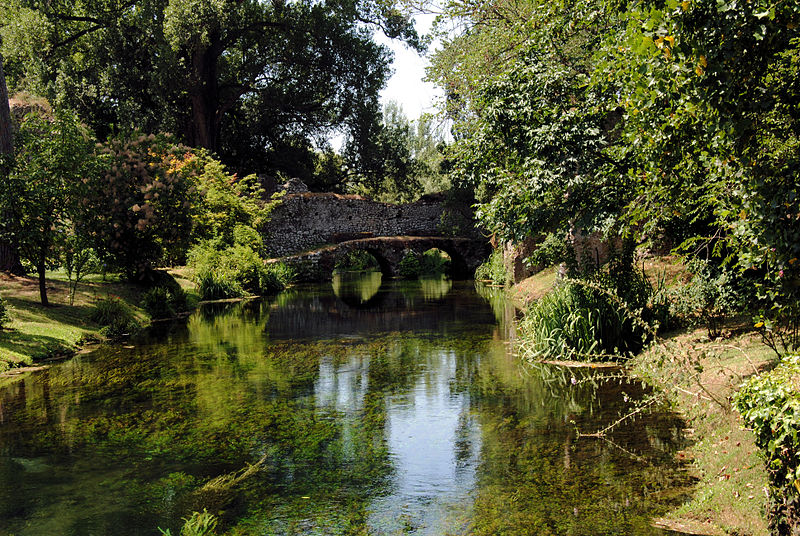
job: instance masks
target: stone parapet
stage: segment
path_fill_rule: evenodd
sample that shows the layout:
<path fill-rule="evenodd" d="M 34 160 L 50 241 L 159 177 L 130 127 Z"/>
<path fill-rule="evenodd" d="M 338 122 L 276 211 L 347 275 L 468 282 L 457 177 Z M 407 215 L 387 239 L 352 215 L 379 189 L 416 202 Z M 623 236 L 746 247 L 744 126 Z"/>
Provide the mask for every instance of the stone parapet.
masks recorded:
<path fill-rule="evenodd" d="M 423 199 L 414 203 L 402 205 L 387 204 L 367 199 L 360 196 L 306 192 L 286 195 L 271 215 L 265 238 L 265 245 L 270 256 L 277 257 L 290 255 L 315 248 L 356 238 L 402 236 L 442 236 L 441 222 L 445 207 L 439 199 Z"/>

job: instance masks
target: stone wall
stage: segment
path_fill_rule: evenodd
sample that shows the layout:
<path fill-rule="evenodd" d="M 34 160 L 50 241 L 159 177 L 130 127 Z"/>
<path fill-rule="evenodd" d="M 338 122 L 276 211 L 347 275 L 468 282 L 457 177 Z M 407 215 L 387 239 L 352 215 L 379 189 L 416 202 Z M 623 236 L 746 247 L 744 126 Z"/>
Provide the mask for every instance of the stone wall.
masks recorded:
<path fill-rule="evenodd" d="M 503 255 L 505 267 L 510 279 L 510 282 L 516 284 L 540 271 L 544 267 L 526 264 L 526 261 L 534 252 L 538 247 L 542 239 L 539 237 L 528 237 L 519 243 L 507 242 L 503 245 Z"/>
<path fill-rule="evenodd" d="M 441 236 L 440 223 L 444 208 L 443 199 L 430 196 L 412 204 L 396 205 L 377 202 L 359 196 L 328 193 L 306 193 L 287 194 L 272 214 L 265 238 L 265 243 L 269 255 L 275 257 L 291 255 L 325 245 L 361 238 L 397 236 Z"/>

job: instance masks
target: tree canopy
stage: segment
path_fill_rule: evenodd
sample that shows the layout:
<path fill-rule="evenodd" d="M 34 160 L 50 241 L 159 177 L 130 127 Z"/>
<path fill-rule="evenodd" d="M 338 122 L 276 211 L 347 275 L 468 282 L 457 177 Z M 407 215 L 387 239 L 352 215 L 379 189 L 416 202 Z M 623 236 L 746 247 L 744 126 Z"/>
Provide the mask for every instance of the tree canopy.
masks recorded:
<path fill-rule="evenodd" d="M 248 0 L 89 0 L 85 2 L 12 0 L 0 6 L 0 19 L 9 83 L 14 88 L 44 95 L 59 107 L 73 109 L 102 138 L 119 131 L 174 132 L 187 145 L 210 149 L 239 170 L 296 174 L 294 159 L 280 156 L 288 151 L 307 157 L 336 130 L 358 135 L 358 125 L 380 115 L 375 103 L 388 74 L 390 53 L 371 39 L 376 28 L 419 49 L 423 47 L 410 19 L 392 3 L 379 0 L 339 0 L 293 2 Z"/>

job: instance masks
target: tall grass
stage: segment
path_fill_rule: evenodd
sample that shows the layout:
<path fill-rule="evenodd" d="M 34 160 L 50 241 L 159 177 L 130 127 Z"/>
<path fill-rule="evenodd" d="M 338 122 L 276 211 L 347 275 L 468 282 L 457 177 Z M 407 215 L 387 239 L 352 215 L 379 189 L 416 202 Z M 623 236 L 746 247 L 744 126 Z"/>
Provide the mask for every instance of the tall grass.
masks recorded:
<path fill-rule="evenodd" d="M 631 269 L 622 282 L 617 277 L 621 274 L 598 273 L 588 280 L 564 280 L 551 292 L 532 304 L 520 325 L 520 350 L 525 357 L 532 360 L 564 360 L 603 361 L 625 359 L 639 352 L 664 321 L 667 308 L 661 290 L 652 286 L 640 272 Z"/>
<path fill-rule="evenodd" d="M 290 284 L 294 277 L 294 272 L 289 266 L 279 263 L 266 265 L 261 257 L 249 246 L 239 245 L 218 249 L 211 244 L 202 244 L 192 249 L 189 255 L 190 265 L 194 268 L 200 296 L 205 300 L 235 298 L 247 295 L 263 295 L 278 292 Z"/>

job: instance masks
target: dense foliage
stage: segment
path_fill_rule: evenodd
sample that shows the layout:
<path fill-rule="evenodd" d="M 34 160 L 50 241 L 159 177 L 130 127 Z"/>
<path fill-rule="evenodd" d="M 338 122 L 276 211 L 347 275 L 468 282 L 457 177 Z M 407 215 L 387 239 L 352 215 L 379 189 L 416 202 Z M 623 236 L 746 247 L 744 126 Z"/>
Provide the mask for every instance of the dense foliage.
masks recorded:
<path fill-rule="evenodd" d="M 99 253 L 113 261 L 114 267 L 125 271 L 131 276 L 144 274 L 166 255 L 174 257 L 187 248 L 192 236 L 193 214 L 198 208 L 200 198 L 195 177 L 201 170 L 198 159 L 189 148 L 177 144 L 167 136 L 138 134 L 130 138 L 116 138 L 99 147 L 104 163 L 102 172 L 83 178 L 80 221 L 82 233 L 91 237 Z"/>
<path fill-rule="evenodd" d="M 798 393 L 798 382 L 800 378 L 800 355 L 787 356 L 777 368 L 770 372 L 754 378 L 745 384 L 736 397 L 736 404 L 745 421 L 755 432 L 757 444 L 764 454 L 770 479 L 771 524 L 774 534 L 790 534 L 800 521 L 800 441 L 797 436 L 800 425 L 800 397 Z"/>
<path fill-rule="evenodd" d="M 22 120 L 17 138 L 17 150 L 10 172 L 0 176 L 0 210 L 5 216 L 0 223 L 0 239 L 16 245 L 25 260 L 32 264 L 39 272 L 42 303 L 47 304 L 45 269 L 62 266 L 70 279 L 70 301 L 81 278 L 91 271 L 120 271 L 129 279 L 159 288 L 163 282 L 157 266 L 184 264 L 191 246 L 213 243 L 232 264 L 243 264 L 235 269 L 252 272 L 235 290 L 227 293 L 226 298 L 246 292 L 264 293 L 283 288 L 291 276 L 284 270 L 274 270 L 263 267 L 261 234 L 275 202 L 266 198 L 255 175 L 242 178 L 229 174 L 220 162 L 201 149 L 193 149 L 176 142 L 174 136 L 137 133 L 109 138 L 105 143 L 97 142 L 91 131 L 80 124 L 74 115 L 60 112 L 51 117 L 41 112 L 29 114 Z M 144 305 L 156 317 L 171 317 L 185 308 L 185 297 L 174 283 L 167 289 L 155 289 Z M 224 249 L 235 245 L 238 249 Z"/>
<path fill-rule="evenodd" d="M 374 133 L 362 125 L 380 125 L 378 95 L 389 73 L 390 52 L 371 39 L 376 30 L 419 49 L 423 46 L 408 16 L 393 2 L 374 1 L 276 2 L 217 0 L 136 0 L 122 3 L 12 0 L 0 6 L 0 31 L 9 87 L 14 91 L 25 90 L 45 96 L 57 106 L 73 109 L 103 138 L 112 133 L 136 128 L 149 132 L 167 131 L 175 133 L 184 144 L 211 149 L 236 169 L 307 178 L 313 172 L 314 150 L 336 131 L 358 136 Z"/>
<path fill-rule="evenodd" d="M 412 251 L 406 251 L 403 257 L 398 264 L 398 272 L 401 277 L 410 279 L 427 276 L 432 276 L 446 274 L 450 267 L 451 259 L 446 253 L 436 249 L 431 249 L 424 252 L 420 255 Z"/>
<path fill-rule="evenodd" d="M 509 282 L 509 275 L 504 262 L 503 249 L 495 249 L 487 260 L 476 269 L 475 277 L 477 280 L 488 281 L 498 285 L 504 285 Z"/>
<path fill-rule="evenodd" d="M 564 237 L 596 233 L 602 238 L 631 237 L 644 244 L 680 246 L 687 256 L 710 262 L 709 270 L 734 278 L 737 285 L 754 289 L 747 306 L 761 312 L 758 321 L 780 352 L 797 346 L 800 239 L 798 104 L 798 59 L 800 8 L 796 3 L 691 1 L 626 2 L 586 0 L 568 4 L 530 0 L 526 2 L 456 2 L 449 5 L 441 26 L 455 19 L 459 24 L 434 55 L 430 74 L 448 93 L 448 112 L 455 123 L 456 142 L 448 156 L 454 183 L 475 188 L 480 222 L 502 241 L 549 234 Z M 717 307 L 704 295 L 706 309 Z"/>

